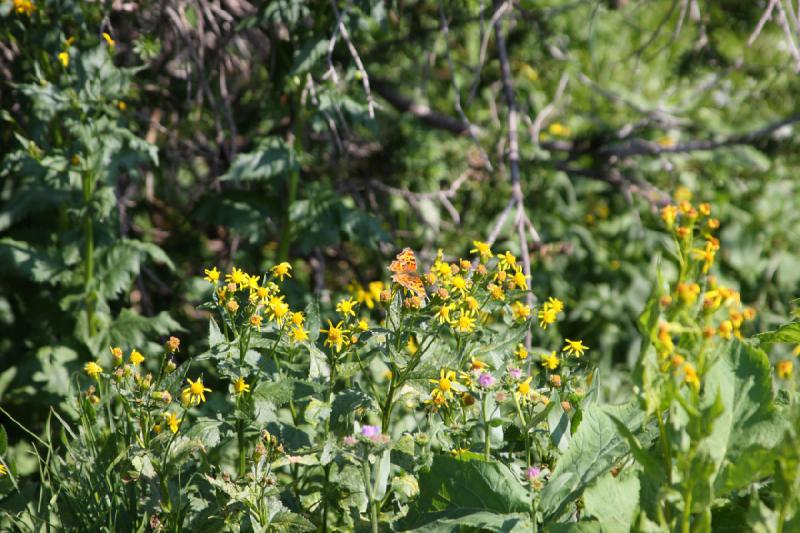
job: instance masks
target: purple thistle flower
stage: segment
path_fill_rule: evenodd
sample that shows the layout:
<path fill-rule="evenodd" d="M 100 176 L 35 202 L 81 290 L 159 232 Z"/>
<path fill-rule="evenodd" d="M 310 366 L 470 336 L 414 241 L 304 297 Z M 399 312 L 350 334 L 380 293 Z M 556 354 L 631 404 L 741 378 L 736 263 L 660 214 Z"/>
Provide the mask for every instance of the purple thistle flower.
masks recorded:
<path fill-rule="evenodd" d="M 374 438 L 380 435 L 380 429 L 378 426 L 364 425 L 361 430 L 362 435 L 368 438 Z"/>
<path fill-rule="evenodd" d="M 541 471 L 539 467 L 529 467 L 526 471 L 526 476 L 528 480 L 533 480 L 539 477 Z"/>
<path fill-rule="evenodd" d="M 517 368 L 510 368 L 508 371 L 510 377 L 515 380 L 520 379 L 522 375 L 522 373 L 521 369 Z"/>
<path fill-rule="evenodd" d="M 352 435 L 348 435 L 343 438 L 343 443 L 347 446 L 355 446 L 357 443 L 357 438 Z"/>
<path fill-rule="evenodd" d="M 484 388 L 488 388 L 492 386 L 495 382 L 494 378 L 491 374 L 487 373 L 482 373 L 477 380 L 479 385 Z"/>

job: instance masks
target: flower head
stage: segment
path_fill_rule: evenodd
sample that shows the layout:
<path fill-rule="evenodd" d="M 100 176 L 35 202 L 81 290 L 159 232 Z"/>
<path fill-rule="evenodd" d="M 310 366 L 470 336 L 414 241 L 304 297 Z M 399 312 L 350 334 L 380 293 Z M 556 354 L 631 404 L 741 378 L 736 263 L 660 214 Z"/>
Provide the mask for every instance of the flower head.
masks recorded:
<path fill-rule="evenodd" d="M 380 434 L 380 429 L 378 426 L 368 425 L 364 425 L 361 429 L 361 435 L 370 438 L 377 438 Z"/>
<path fill-rule="evenodd" d="M 461 333 L 469 333 L 474 330 L 475 322 L 475 318 L 470 315 L 470 314 L 462 312 L 456 322 L 454 328 L 456 332 Z"/>
<path fill-rule="evenodd" d="M 309 339 L 308 333 L 303 326 L 294 326 L 291 330 L 289 334 L 290 339 L 295 343 L 304 341 Z"/>
<path fill-rule="evenodd" d="M 513 316 L 515 320 L 522 321 L 526 320 L 530 317 L 531 310 L 530 306 L 519 301 L 517 301 L 512 304 L 511 309 Z"/>
<path fill-rule="evenodd" d="M 339 321 L 335 327 L 329 319 L 328 321 L 329 326 L 327 330 L 319 330 L 327 334 L 327 338 L 324 343 L 326 345 L 331 348 L 335 347 L 337 352 L 341 352 L 343 346 L 346 346 L 349 341 L 348 334 L 350 330 L 344 329 L 343 322 Z"/>
<path fill-rule="evenodd" d="M 538 312 L 539 324 L 542 329 L 547 329 L 548 325 L 555 323 L 557 319 L 557 312 L 553 308 L 549 307 L 545 304 L 545 306 Z"/>
<path fill-rule="evenodd" d="M 481 262 L 486 262 L 492 255 L 491 247 L 490 244 L 476 240 L 472 242 L 474 248 L 470 250 L 470 253 L 476 253 L 480 255 Z"/>
<path fill-rule="evenodd" d="M 521 369 L 514 367 L 513 367 L 508 370 L 509 377 L 514 380 L 519 380 L 522 374 L 522 373 Z"/>
<path fill-rule="evenodd" d="M 204 273 L 205 275 L 204 280 L 211 283 L 215 285 L 219 282 L 220 274 L 215 265 L 211 270 L 207 269 L 204 269 Z"/>
<path fill-rule="evenodd" d="M 173 434 L 178 432 L 180 424 L 183 420 L 177 418 L 177 415 L 171 412 L 164 412 L 163 415 L 166 425 L 169 427 Z"/>
<path fill-rule="evenodd" d="M 243 288 L 248 284 L 247 275 L 240 269 L 233 267 L 231 273 L 226 275 L 225 280 L 228 283 L 232 283 L 238 286 L 239 290 Z"/>
<path fill-rule="evenodd" d="M 779 377 L 783 379 L 787 379 L 792 373 L 793 367 L 793 360 L 784 360 L 779 362 L 776 366 L 777 373 Z"/>
<path fill-rule="evenodd" d="M 488 388 L 492 386 L 495 382 L 495 378 L 491 374 L 484 372 L 479 376 L 477 381 L 480 386 L 484 388 Z"/>
<path fill-rule="evenodd" d="M 524 345 L 520 343 L 519 345 L 518 343 L 517 349 L 514 353 L 518 360 L 526 360 L 529 354 L 527 350 Z"/>
<path fill-rule="evenodd" d="M 103 39 L 107 42 L 108 46 L 113 49 L 115 47 L 116 43 L 109 33 L 103 31 L 102 35 Z"/>
<path fill-rule="evenodd" d="M 271 271 L 274 276 L 279 278 L 282 283 L 285 277 L 292 278 L 291 274 L 292 266 L 287 262 L 282 262 L 272 267 Z"/>
<path fill-rule="evenodd" d="M 528 401 L 531 390 L 531 386 L 532 376 L 528 376 L 525 380 L 519 383 L 515 392 L 515 395 L 520 402 L 524 404 Z"/>
<path fill-rule="evenodd" d="M 436 386 L 431 393 L 431 397 L 435 400 L 439 398 L 444 401 L 441 402 L 446 404 L 446 400 L 453 399 L 453 393 L 452 389 L 454 383 L 457 383 L 456 378 L 456 373 L 442 368 L 440 371 L 440 375 L 439 379 L 429 379 L 430 382 L 436 385 Z"/>
<path fill-rule="evenodd" d="M 135 349 L 133 349 L 129 357 L 129 360 L 132 365 L 137 366 L 141 364 L 145 359 L 143 355 Z"/>
<path fill-rule="evenodd" d="M 549 354 L 542 354 L 541 359 L 541 364 L 546 368 L 550 370 L 554 370 L 559 367 L 560 361 L 557 356 L 555 351 L 553 351 Z"/>
<path fill-rule="evenodd" d="M 97 378 L 101 374 L 103 370 L 101 366 L 93 361 L 88 363 L 84 366 L 84 370 L 86 374 L 93 378 Z"/>
<path fill-rule="evenodd" d="M 57 56 L 59 60 L 64 68 L 68 68 L 70 60 L 70 55 L 68 51 L 61 51 L 63 52 L 59 52 Z"/>
<path fill-rule="evenodd" d="M 245 393 L 250 392 L 250 385 L 246 383 L 246 382 L 243 376 L 240 376 L 237 380 L 233 382 L 233 386 L 235 394 L 239 395 Z"/>
<path fill-rule="evenodd" d="M 583 355 L 585 351 L 589 349 L 589 347 L 583 344 L 582 340 L 573 341 L 569 339 L 565 339 L 566 345 L 562 348 L 562 352 L 579 357 Z"/>
<path fill-rule="evenodd" d="M 200 376 L 194 383 L 190 378 L 186 378 L 189 386 L 183 389 L 182 394 L 182 399 L 185 404 L 190 405 L 198 405 L 201 403 L 206 401 L 205 392 L 211 392 L 211 389 L 205 387 Z"/>
<path fill-rule="evenodd" d="M 348 298 L 342 300 L 337 304 L 336 311 L 346 318 L 346 317 L 351 316 L 355 316 L 355 310 L 354 310 L 356 303 L 352 298 Z"/>

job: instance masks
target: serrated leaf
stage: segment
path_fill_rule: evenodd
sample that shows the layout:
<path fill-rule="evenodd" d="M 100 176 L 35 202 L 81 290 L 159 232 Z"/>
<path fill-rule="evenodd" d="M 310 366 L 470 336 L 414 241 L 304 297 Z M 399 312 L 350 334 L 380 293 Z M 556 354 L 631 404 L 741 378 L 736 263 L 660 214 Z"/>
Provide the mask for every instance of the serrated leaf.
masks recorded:
<path fill-rule="evenodd" d="M 297 166 L 291 149 L 281 138 L 271 137 L 261 144 L 258 149 L 252 152 L 238 154 L 230 168 L 220 179 L 224 181 L 250 181 L 257 180 L 261 181 L 268 180 L 291 171 L 297 171 Z"/>

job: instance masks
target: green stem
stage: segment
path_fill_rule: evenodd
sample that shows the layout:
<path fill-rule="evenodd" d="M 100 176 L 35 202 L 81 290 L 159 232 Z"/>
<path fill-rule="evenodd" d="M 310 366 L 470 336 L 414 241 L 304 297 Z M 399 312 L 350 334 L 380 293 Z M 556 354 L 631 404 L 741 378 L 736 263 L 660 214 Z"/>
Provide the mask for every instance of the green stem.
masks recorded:
<path fill-rule="evenodd" d="M 85 213 L 84 218 L 84 229 L 85 247 L 84 270 L 85 300 L 87 324 L 88 332 L 90 337 L 96 336 L 96 330 L 94 322 L 95 298 L 90 289 L 94 274 L 94 241 L 92 212 L 89 206 L 93 191 L 93 177 L 88 171 L 83 174 L 82 181 L 83 196 Z"/>
<path fill-rule="evenodd" d="M 244 477 L 246 469 L 246 445 L 244 433 L 244 420 L 237 420 L 237 439 L 239 459 L 238 470 L 240 478 Z"/>
<path fill-rule="evenodd" d="M 365 458 L 362 463 L 362 470 L 366 492 L 368 497 L 368 504 L 370 513 L 371 529 L 372 533 L 378 533 L 379 529 L 378 528 L 379 524 L 378 519 L 378 508 L 376 500 L 375 502 L 374 488 L 371 481 L 371 474 L 368 460 Z"/>
<path fill-rule="evenodd" d="M 490 430 L 488 422 L 487 409 L 488 392 L 484 392 L 482 400 L 482 414 L 484 430 L 484 457 L 486 461 L 490 461 Z"/>
<path fill-rule="evenodd" d="M 690 533 L 691 517 L 692 494 L 690 489 L 685 495 L 684 500 L 684 506 L 682 520 L 682 525 L 681 529 L 682 533 Z"/>

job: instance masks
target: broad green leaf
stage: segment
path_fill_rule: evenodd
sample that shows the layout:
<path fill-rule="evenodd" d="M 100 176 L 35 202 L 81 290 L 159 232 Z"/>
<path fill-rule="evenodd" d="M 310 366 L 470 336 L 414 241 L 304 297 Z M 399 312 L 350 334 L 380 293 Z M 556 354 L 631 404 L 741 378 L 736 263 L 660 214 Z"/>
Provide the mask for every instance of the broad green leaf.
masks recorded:
<path fill-rule="evenodd" d="M 560 458 L 541 496 L 541 508 L 546 520 L 553 519 L 562 513 L 568 504 L 578 498 L 586 487 L 599 476 L 607 472 L 619 458 L 628 452 L 629 448 L 624 439 L 619 435 L 613 422 L 607 415 L 611 414 L 623 421 L 628 428 L 635 432 L 642 426 L 644 416 L 636 401 L 618 406 L 590 406 L 584 413 L 583 419 L 578 429 L 573 436 L 567 449 Z"/>
<path fill-rule="evenodd" d="M 607 533 L 612 533 L 616 531 L 631 531 L 633 522 L 638 506 L 640 484 L 636 472 L 626 469 L 621 476 L 616 478 L 610 474 L 603 475 L 585 490 L 583 499 L 585 515 L 593 517 L 601 523 L 602 530 Z"/>
<path fill-rule="evenodd" d="M 400 531 L 412 531 L 416 533 L 460 533 L 466 531 L 472 531 L 506 533 L 527 533 L 534 530 L 529 515 L 522 513 L 494 513 L 472 509 L 460 509 L 462 510 L 444 511 L 431 514 L 431 521 L 425 525 L 412 529 Z"/>
<path fill-rule="evenodd" d="M 529 494 L 509 468 L 501 463 L 472 460 L 463 461 L 447 455 L 435 456 L 430 470 L 421 474 L 419 479 L 420 495 L 412 506 L 406 518 L 401 521 L 401 529 L 411 529 L 449 518 L 459 518 L 477 512 L 485 512 L 489 514 L 527 513 L 531 507 Z"/>
<path fill-rule="evenodd" d="M 262 143 L 257 150 L 247 153 L 238 154 L 227 173 L 220 178 L 221 180 L 234 181 L 268 180 L 291 171 L 296 171 L 298 167 L 291 149 L 282 139 L 271 137 Z"/>

